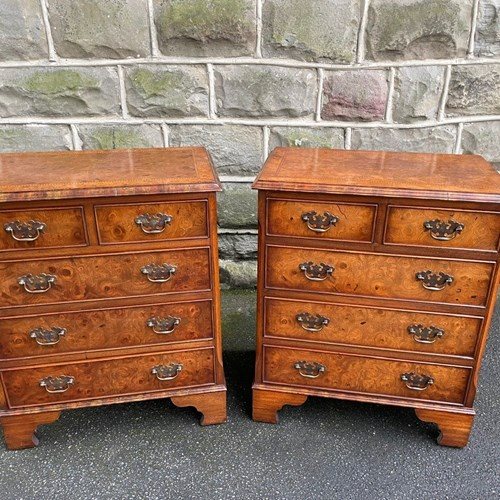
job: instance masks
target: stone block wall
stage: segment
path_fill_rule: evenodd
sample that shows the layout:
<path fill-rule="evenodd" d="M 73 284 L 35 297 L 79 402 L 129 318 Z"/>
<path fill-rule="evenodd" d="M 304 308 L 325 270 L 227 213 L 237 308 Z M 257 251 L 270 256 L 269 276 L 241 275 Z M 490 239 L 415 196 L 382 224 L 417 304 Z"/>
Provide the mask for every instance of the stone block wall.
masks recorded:
<path fill-rule="evenodd" d="M 500 167 L 500 0 L 16 0 L 1 0 L 0 12 L 0 151 L 88 149 L 132 147 L 161 147 L 202 144 L 210 150 L 225 187 L 219 199 L 220 246 L 223 281 L 231 286 L 252 286 L 255 280 L 256 234 L 256 194 L 248 187 L 269 152 L 277 146 L 423 151 L 482 155 Z"/>

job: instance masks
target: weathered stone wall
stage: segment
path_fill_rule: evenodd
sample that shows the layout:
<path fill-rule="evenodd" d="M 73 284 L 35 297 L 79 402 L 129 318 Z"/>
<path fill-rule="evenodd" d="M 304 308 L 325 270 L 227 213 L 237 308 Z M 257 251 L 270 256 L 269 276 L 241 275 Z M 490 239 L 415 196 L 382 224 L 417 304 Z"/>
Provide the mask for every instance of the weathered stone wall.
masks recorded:
<path fill-rule="evenodd" d="M 211 152 L 226 188 L 220 197 L 220 248 L 225 282 L 237 287 L 254 283 L 256 248 L 256 196 L 248 186 L 270 150 L 278 145 L 468 153 L 479 153 L 500 166 L 500 0 L 22 0 L 0 1 L 0 151 L 180 146 L 203 143 Z"/>

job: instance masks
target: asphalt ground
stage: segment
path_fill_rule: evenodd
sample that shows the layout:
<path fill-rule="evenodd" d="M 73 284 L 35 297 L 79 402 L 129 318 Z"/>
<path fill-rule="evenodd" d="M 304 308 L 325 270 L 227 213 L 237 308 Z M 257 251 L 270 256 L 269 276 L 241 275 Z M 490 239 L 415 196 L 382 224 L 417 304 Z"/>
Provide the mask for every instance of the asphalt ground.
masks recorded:
<path fill-rule="evenodd" d="M 469 445 L 463 449 L 440 447 L 435 442 L 437 431 L 433 425 L 419 422 L 411 409 L 312 397 L 301 407 L 284 407 L 278 426 L 251 421 L 251 388 L 254 360 L 255 296 L 254 292 L 225 292 L 223 298 L 225 365 L 228 389 L 228 424 L 201 428 L 197 412 L 191 408 L 175 408 L 168 399 L 67 411 L 57 422 L 39 428 L 40 446 L 35 449 L 8 452 L 0 443 L 0 499 L 133 499 L 137 498 L 196 499 L 470 499 L 500 498 L 500 383 L 500 322 L 498 310 L 494 320 L 482 369 L 476 405 L 477 414 Z"/>

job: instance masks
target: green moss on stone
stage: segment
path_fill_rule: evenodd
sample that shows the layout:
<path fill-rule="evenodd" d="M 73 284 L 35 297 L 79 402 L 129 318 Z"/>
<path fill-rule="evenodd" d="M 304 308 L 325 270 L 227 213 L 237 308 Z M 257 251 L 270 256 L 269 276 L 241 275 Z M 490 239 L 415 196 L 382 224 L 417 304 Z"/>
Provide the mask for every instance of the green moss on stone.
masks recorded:
<path fill-rule="evenodd" d="M 146 139 L 142 137 L 136 132 L 132 130 L 105 128 L 94 130 L 91 140 L 99 149 L 115 149 L 122 148 L 145 147 L 151 146 Z"/>
<path fill-rule="evenodd" d="M 134 86 L 144 99 L 147 99 L 154 96 L 163 96 L 179 89 L 183 86 L 183 74 L 176 72 L 167 72 L 155 73 L 146 69 L 141 68 L 134 71 L 131 76 L 131 81 L 133 82 Z"/>
<path fill-rule="evenodd" d="M 39 71 L 30 76 L 24 83 L 24 87 L 27 91 L 50 95 L 64 93 L 70 91 L 77 91 L 90 88 L 98 88 L 99 84 L 97 80 L 74 70 L 56 70 L 54 71 Z"/>
<path fill-rule="evenodd" d="M 172 0 L 159 17 L 158 22 L 161 32 L 169 37 L 176 37 L 183 36 L 202 41 L 209 39 L 217 39 L 240 40 L 244 32 L 250 27 L 246 15 L 248 6 L 245 0 Z"/>

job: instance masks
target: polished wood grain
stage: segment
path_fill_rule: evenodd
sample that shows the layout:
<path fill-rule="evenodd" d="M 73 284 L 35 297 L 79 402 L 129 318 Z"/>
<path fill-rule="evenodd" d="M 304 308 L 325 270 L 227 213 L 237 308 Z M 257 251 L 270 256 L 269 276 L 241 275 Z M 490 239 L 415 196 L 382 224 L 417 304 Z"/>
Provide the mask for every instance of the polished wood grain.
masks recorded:
<path fill-rule="evenodd" d="M 494 267 L 494 263 L 422 258 L 400 257 L 386 255 L 317 250 L 308 248 L 267 246 L 267 264 L 266 285 L 270 288 L 312 291 L 324 293 L 354 295 L 412 300 L 480 306 L 485 305 Z M 416 279 L 416 273 L 427 270 L 446 273 L 454 277 L 452 284 L 439 291 L 433 291 L 423 288 L 422 283 Z M 324 263 L 334 267 L 333 273 L 323 281 L 310 281 L 299 268 L 302 263 L 310 261 L 316 264 Z"/>
<path fill-rule="evenodd" d="M 371 242 L 373 238 L 374 224 L 377 206 L 368 204 L 326 203 L 320 203 L 309 201 L 300 201 L 281 199 L 268 199 L 267 231 L 270 235 L 303 237 L 330 240 L 341 240 Z M 316 232 L 310 229 L 307 224 L 302 218 L 303 214 L 313 211 L 322 216 L 325 212 L 332 214 L 338 219 L 337 223 L 325 232 Z"/>
<path fill-rule="evenodd" d="M 70 258 L 58 258 L 42 260 L 31 260 L 12 262 L 8 261 L 0 262 L 0 295 L 2 300 L 0 307 L 35 305 L 114 298 L 166 294 L 184 291 L 210 290 L 210 260 L 208 247 L 175 251 L 135 253 L 100 256 L 90 256 Z M 28 274 L 38 275 L 44 273 L 56 276 L 56 283 L 45 293 L 28 293 L 18 282 L 19 277 Z M 165 264 L 176 266 L 176 271 L 168 282 L 156 283 L 149 281 L 147 276 L 140 271 L 142 267 L 151 264 Z"/>
<path fill-rule="evenodd" d="M 4 438 L 7 448 L 11 450 L 15 450 L 35 447 L 40 443 L 36 434 L 36 429 L 41 425 L 53 423 L 59 418 L 61 411 L 48 411 L 29 415 L 16 415 L 0 416 L 0 424 L 3 429 Z"/>
<path fill-rule="evenodd" d="M 59 199 L 170 193 L 221 191 L 221 187 L 210 158 L 206 150 L 200 147 L 182 148 L 121 149 L 115 150 L 24 153 L 3 153 L 0 157 L 0 201 Z"/>
<path fill-rule="evenodd" d="M 300 349 L 287 349 L 267 346 L 264 350 L 264 382 L 271 384 L 284 384 L 288 386 L 324 388 L 337 391 L 371 394 L 378 394 L 409 399 L 419 399 L 463 405 L 471 370 L 465 367 L 445 366 L 430 364 L 394 361 L 380 358 L 358 356 Z M 424 390 L 410 390 L 401 379 L 402 374 L 412 372 L 432 377 L 435 382 Z M 300 361 L 319 363 L 325 367 L 325 371 L 315 378 L 306 378 L 293 366 Z"/>
<path fill-rule="evenodd" d="M 420 247 L 452 248 L 497 251 L 500 231 L 500 213 L 479 212 L 459 210 L 400 207 L 389 207 L 384 243 L 391 244 L 410 245 Z M 424 222 L 435 220 L 446 222 L 452 220 L 464 224 L 464 229 L 451 240 L 445 241 L 434 239 L 429 230 L 424 229 Z"/>
<path fill-rule="evenodd" d="M 500 234 L 500 177 L 482 157 L 472 156 L 295 148 L 277 148 L 272 152 L 253 186 L 259 190 L 259 241 L 256 357 L 253 406 L 255 420 L 277 422 L 277 410 L 286 400 L 301 402 L 309 395 L 416 408 L 422 420 L 438 423 L 442 433 L 439 444 L 464 447 L 469 437 L 478 378 L 499 285 L 498 247 Z M 303 224 L 302 210 L 310 206 L 316 213 L 312 227 L 329 230 L 315 234 Z M 398 374 L 400 368 L 432 371 L 433 384 L 425 377 Z M 332 208 L 350 206 L 346 221 Z M 374 216 L 352 207 L 376 207 Z M 356 228 L 353 234 L 338 236 L 344 221 L 344 230 Z M 424 272 L 447 273 L 438 280 Z M 369 238 L 357 229 L 371 227 Z M 443 290 L 425 290 L 422 279 L 429 285 Z M 407 382 L 423 390 L 408 389 Z M 338 216 L 337 225 L 327 213 Z"/>
<path fill-rule="evenodd" d="M 282 409 L 285 405 L 298 406 L 304 404 L 307 399 L 307 395 L 280 392 L 269 390 L 265 390 L 254 388 L 253 391 L 252 417 L 254 421 L 274 424 L 278 423 L 278 411 Z"/>
<path fill-rule="evenodd" d="M 129 348 L 140 346 L 163 345 L 186 341 L 194 341 L 213 338 L 212 309 L 211 301 L 199 301 L 160 303 L 153 305 L 139 305 L 106 309 L 97 309 L 30 316 L 21 316 L 0 318 L 0 359 L 12 359 L 29 357 L 56 356 L 67 353 L 84 352 L 96 350 Z M 39 327 L 48 330 L 55 328 L 62 328 L 66 331 L 55 345 L 41 345 L 29 334 Z M 179 324 L 173 327 L 172 333 L 164 334 L 155 333 L 152 327 L 148 326 L 148 320 L 152 318 L 167 318 L 169 317 L 179 318 Z"/>
<path fill-rule="evenodd" d="M 173 200 L 168 202 L 160 203 L 125 204 L 97 205 L 95 209 L 97 228 L 101 244 L 120 244 L 128 242 L 145 242 L 169 240 L 179 240 L 193 238 L 202 238 L 208 236 L 207 217 L 207 201 L 187 201 L 183 202 Z M 172 219 L 161 233 L 145 233 L 136 222 L 136 217 L 143 214 L 155 215 L 159 213 L 169 215 Z"/>
<path fill-rule="evenodd" d="M 462 155 L 340 150 L 304 148 L 276 148 L 269 157 L 253 185 L 257 189 L 275 191 L 311 192 L 370 196 L 387 196 L 442 200 L 489 202 L 500 203 L 500 178 L 491 165 L 479 155 Z"/>
<path fill-rule="evenodd" d="M 352 305 L 311 302 L 286 299 L 267 298 L 265 314 L 265 337 L 273 337 L 324 344 L 362 346 L 386 350 L 409 351 L 430 354 L 440 354 L 473 358 L 483 318 L 477 317 L 452 315 L 448 314 L 388 309 L 380 307 L 363 307 Z M 434 339 L 433 343 L 419 343 L 407 329 L 413 325 L 421 325 L 425 327 L 435 327 L 444 331 L 444 336 Z M 310 331 L 303 329 L 311 326 L 300 322 L 296 317 L 304 313 L 325 318 L 329 321 L 320 331 Z"/>
<path fill-rule="evenodd" d="M 82 207 L 70 207 L 66 208 L 49 208 L 30 210 L 0 210 L 0 251 L 38 249 L 58 247 L 79 247 L 88 245 L 88 239 L 84 219 Z M 30 221 L 36 221 L 44 223 L 46 227 L 34 241 L 17 241 L 12 234 L 5 229 L 5 225 L 14 221 L 18 221 L 22 223 L 26 223 Z"/>
<path fill-rule="evenodd" d="M 173 404 L 179 407 L 193 407 L 202 414 L 201 423 L 204 426 L 225 423 L 227 420 L 226 395 L 225 391 L 220 391 L 201 394 L 193 394 L 178 396 L 173 396 L 171 400 Z"/>
<path fill-rule="evenodd" d="M 474 419 L 474 413 L 467 414 L 448 411 L 425 409 L 421 408 L 415 410 L 417 417 L 422 421 L 436 424 L 439 430 L 438 443 L 445 446 L 456 447 L 461 448 L 467 445 L 472 428 Z"/>
<path fill-rule="evenodd" d="M 144 393 L 183 387 L 194 387 L 215 383 L 213 348 L 147 355 L 69 364 L 60 364 L 3 371 L 2 374 L 10 407 L 14 408 L 32 405 L 49 405 L 55 403 L 85 400 L 125 394 Z M 45 388 L 40 386 L 40 381 L 47 377 L 59 377 L 64 375 L 74 377 L 74 383 L 63 393 L 49 393 Z M 170 363 L 178 363 L 182 365 L 182 369 L 174 379 L 161 381 L 151 372 L 156 365 L 166 365 Z"/>

